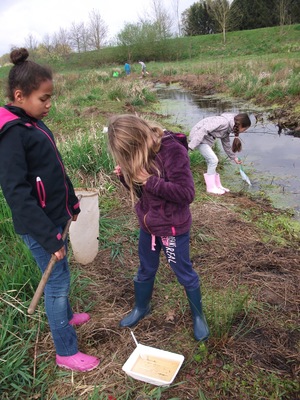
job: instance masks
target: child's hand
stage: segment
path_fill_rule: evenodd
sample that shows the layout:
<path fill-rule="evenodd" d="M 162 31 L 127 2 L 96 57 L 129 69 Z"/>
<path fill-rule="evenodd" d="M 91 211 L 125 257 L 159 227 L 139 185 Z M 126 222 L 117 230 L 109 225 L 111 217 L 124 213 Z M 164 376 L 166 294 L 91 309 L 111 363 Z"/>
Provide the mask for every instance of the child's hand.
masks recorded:
<path fill-rule="evenodd" d="M 66 250 L 64 245 L 63 247 L 56 252 L 54 253 L 58 260 L 62 260 L 66 255 Z"/>
<path fill-rule="evenodd" d="M 118 164 L 117 166 L 115 166 L 114 172 L 118 177 L 122 175 L 121 168 Z"/>
<path fill-rule="evenodd" d="M 240 158 L 236 157 L 234 160 L 236 164 L 242 164 L 242 162 Z"/>

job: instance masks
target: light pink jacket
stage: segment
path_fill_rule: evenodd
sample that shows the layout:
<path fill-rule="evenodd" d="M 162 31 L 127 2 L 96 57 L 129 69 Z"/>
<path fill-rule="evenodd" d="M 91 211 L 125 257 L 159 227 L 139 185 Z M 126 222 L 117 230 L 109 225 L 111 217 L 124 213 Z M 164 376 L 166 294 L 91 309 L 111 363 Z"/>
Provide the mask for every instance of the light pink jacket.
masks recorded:
<path fill-rule="evenodd" d="M 235 114 L 229 113 L 224 113 L 219 116 L 214 116 L 205 118 L 199 121 L 192 129 L 189 135 L 189 148 L 193 150 L 201 144 L 207 144 L 212 147 L 214 143 L 215 139 L 219 138 L 221 140 L 223 148 L 226 153 L 230 159 L 234 160 L 236 158 L 236 154 L 232 151 L 231 146 L 230 138 L 229 136 L 232 131 L 234 124 L 234 120 Z"/>

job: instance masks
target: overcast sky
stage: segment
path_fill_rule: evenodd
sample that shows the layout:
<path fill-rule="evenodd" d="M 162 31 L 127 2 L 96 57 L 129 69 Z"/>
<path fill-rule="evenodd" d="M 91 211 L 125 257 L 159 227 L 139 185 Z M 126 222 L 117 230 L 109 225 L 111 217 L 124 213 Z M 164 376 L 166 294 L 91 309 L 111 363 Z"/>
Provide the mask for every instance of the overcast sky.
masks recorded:
<path fill-rule="evenodd" d="M 89 13 L 93 10 L 99 11 L 102 18 L 109 27 L 109 38 L 113 38 L 123 28 L 125 23 L 136 23 L 140 17 L 144 17 L 151 4 L 151 0 L 51 0 L 47 2 L 40 0 L 0 0 L 0 56 L 6 53 L 9 53 L 12 46 L 24 46 L 26 40 L 31 34 L 38 42 L 42 42 L 47 33 L 50 37 L 61 28 L 68 30 L 73 22 L 77 23 L 88 22 Z M 180 14 L 197 1 L 195 0 L 178 0 Z M 170 14 L 174 15 L 174 3 L 177 4 L 177 0 L 161 0 L 165 8 Z"/>

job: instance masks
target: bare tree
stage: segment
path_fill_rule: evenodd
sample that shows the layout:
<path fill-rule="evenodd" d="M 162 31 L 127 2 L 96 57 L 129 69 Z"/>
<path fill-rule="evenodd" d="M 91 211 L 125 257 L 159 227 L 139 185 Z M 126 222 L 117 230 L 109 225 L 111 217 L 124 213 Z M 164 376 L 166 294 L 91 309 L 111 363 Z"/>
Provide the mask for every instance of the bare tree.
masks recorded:
<path fill-rule="evenodd" d="M 52 53 L 54 53 L 53 45 L 52 44 L 52 40 L 49 34 L 45 34 L 42 41 L 38 46 L 37 53 L 38 57 L 46 59 L 51 58 Z"/>
<path fill-rule="evenodd" d="M 226 41 L 226 33 L 228 26 L 229 19 L 230 13 L 230 2 L 227 0 L 207 0 L 207 3 L 208 11 L 211 15 L 216 21 L 220 27 L 221 31 L 223 35 L 223 42 L 225 45 Z"/>
<path fill-rule="evenodd" d="M 289 0 L 279 0 L 278 3 L 279 22 L 280 26 L 281 26 L 292 23 L 291 22 L 291 17 L 288 10 L 289 10 L 291 3 L 291 1 Z"/>
<path fill-rule="evenodd" d="M 168 12 L 163 5 L 162 0 L 151 0 L 150 7 L 150 11 L 145 12 L 145 19 L 139 18 L 142 24 L 150 21 L 156 25 L 160 39 L 165 39 L 172 36 L 171 32 L 172 32 L 173 21 L 171 16 Z"/>
<path fill-rule="evenodd" d="M 31 34 L 29 34 L 27 38 L 25 38 L 24 46 L 28 49 L 31 50 L 35 50 L 38 46 L 38 42 L 36 38 Z"/>
<path fill-rule="evenodd" d="M 175 18 L 175 22 L 177 34 L 177 36 L 181 36 L 181 23 L 179 11 L 179 0 L 172 0 L 172 6 Z"/>
<path fill-rule="evenodd" d="M 85 24 L 84 26 L 83 24 L 82 35 L 82 51 L 84 52 L 88 51 L 89 47 L 89 31 Z"/>
<path fill-rule="evenodd" d="M 53 48 L 52 44 L 52 40 L 49 34 L 46 34 L 43 38 L 42 46 L 43 46 L 45 50 L 49 53 L 51 53 L 52 48 Z"/>
<path fill-rule="evenodd" d="M 60 28 L 59 32 L 54 34 L 53 36 L 52 43 L 53 48 L 56 54 L 65 58 L 70 54 L 71 50 L 69 35 L 68 31 L 62 28 Z"/>
<path fill-rule="evenodd" d="M 72 22 L 69 32 L 69 38 L 70 44 L 72 48 L 73 49 L 79 53 L 83 50 L 83 45 L 84 27 L 84 23 L 81 23 L 77 24 L 74 22 Z"/>
<path fill-rule="evenodd" d="M 99 50 L 100 49 L 104 46 L 106 37 L 107 37 L 108 33 L 108 27 L 107 25 L 102 18 L 99 12 L 94 9 L 89 13 L 89 40 L 91 48 Z"/>

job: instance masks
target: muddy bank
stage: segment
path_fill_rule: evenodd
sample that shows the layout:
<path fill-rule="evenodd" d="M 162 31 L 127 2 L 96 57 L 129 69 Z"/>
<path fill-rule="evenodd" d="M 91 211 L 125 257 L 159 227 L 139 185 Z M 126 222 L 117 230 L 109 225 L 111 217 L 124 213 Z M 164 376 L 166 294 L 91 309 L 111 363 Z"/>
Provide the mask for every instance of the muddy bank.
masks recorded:
<path fill-rule="evenodd" d="M 296 136 L 300 137 L 300 114 L 296 112 L 297 106 L 300 102 L 299 97 L 289 98 L 282 101 L 282 105 L 274 104 L 270 104 L 265 98 L 259 97 L 261 98 L 247 99 L 253 102 L 253 105 L 261 107 L 265 107 L 269 114 L 269 119 L 278 125 L 279 131 L 284 129 L 289 131 Z M 224 81 L 224 77 L 220 76 L 206 75 L 198 75 L 186 74 L 188 75 L 167 76 L 163 76 L 156 80 L 155 83 L 159 82 L 167 84 L 180 83 L 185 88 L 198 95 L 212 95 L 228 93 L 228 89 Z"/>

